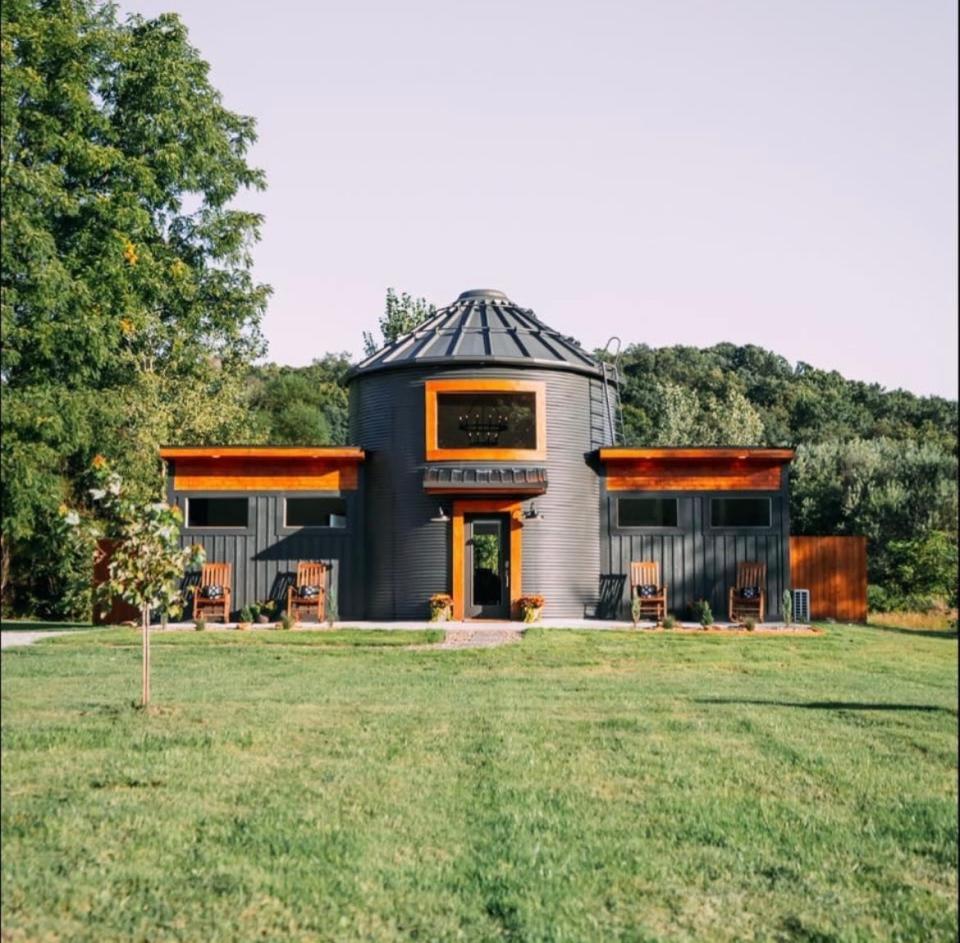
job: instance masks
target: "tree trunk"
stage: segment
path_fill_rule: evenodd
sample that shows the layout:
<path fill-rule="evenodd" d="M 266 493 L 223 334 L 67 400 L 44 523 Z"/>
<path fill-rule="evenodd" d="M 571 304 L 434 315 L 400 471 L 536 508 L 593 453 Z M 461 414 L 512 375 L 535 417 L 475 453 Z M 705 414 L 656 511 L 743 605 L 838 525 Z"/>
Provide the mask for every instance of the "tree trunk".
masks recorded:
<path fill-rule="evenodd" d="M 150 699 L 150 644 L 149 625 L 150 611 L 148 603 L 143 605 L 142 612 L 142 629 L 143 633 L 142 648 L 142 707 L 148 707 Z"/>

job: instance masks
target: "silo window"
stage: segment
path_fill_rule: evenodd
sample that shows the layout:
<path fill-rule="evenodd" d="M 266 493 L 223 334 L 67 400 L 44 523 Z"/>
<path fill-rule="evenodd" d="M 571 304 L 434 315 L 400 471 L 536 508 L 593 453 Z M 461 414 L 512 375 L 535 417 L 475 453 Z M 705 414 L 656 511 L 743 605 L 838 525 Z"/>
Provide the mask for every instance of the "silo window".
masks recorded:
<path fill-rule="evenodd" d="M 189 497 L 185 500 L 187 505 L 186 519 L 188 528 L 247 528 L 249 504 L 247 497 Z"/>
<path fill-rule="evenodd" d="M 297 498 L 287 498 L 285 502 L 285 527 L 346 527 L 346 501 L 341 497 L 299 497 Z"/>
<path fill-rule="evenodd" d="M 618 501 L 618 524 L 620 528 L 642 527 L 655 528 L 678 527 L 678 502 L 676 498 L 620 497 Z"/>
<path fill-rule="evenodd" d="M 511 449 L 536 449 L 537 443 L 536 395 L 532 392 L 442 392 L 437 394 L 437 446 L 442 449 L 502 448 Z"/>

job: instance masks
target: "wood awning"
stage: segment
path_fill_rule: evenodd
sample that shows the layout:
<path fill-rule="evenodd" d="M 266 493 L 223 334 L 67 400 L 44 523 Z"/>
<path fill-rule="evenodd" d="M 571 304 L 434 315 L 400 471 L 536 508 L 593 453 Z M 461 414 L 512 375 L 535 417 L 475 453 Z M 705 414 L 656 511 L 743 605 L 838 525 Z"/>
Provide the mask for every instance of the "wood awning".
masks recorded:
<path fill-rule="evenodd" d="M 334 491 L 355 490 L 358 486 L 358 468 L 365 458 L 365 451 L 359 447 L 253 446 L 170 446 L 160 448 L 160 455 L 166 462 L 176 491 L 228 491 L 232 492 L 293 491 Z"/>
<path fill-rule="evenodd" d="M 794 450 L 782 448 L 638 448 L 613 447 L 599 449 L 599 457 L 604 467 L 607 491 L 695 491 L 780 490 L 783 481 L 782 468 L 794 458 Z"/>

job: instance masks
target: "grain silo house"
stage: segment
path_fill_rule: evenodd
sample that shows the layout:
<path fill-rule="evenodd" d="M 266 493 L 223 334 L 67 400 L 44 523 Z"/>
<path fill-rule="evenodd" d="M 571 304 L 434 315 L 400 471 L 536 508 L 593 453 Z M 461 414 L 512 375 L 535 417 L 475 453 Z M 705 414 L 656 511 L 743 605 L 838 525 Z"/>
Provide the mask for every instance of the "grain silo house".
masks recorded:
<path fill-rule="evenodd" d="M 422 620 L 432 594 L 449 593 L 457 619 L 517 619 L 517 600 L 525 593 L 545 596 L 545 618 L 622 618 L 629 612 L 631 562 L 655 563 L 668 592 L 667 609 L 683 617 L 696 599 L 708 600 L 718 618 L 726 618 L 729 596 L 742 563 L 761 563 L 767 618 L 778 619 L 789 572 L 788 469 L 792 451 L 779 449 L 628 448 L 618 444 L 618 390 L 614 372 L 497 290 L 467 291 L 421 326 L 357 365 L 349 376 L 350 444 L 345 447 L 165 447 L 170 497 L 185 510 L 184 542 L 202 542 L 209 561 L 230 564 L 231 610 L 270 597 L 282 605 L 304 561 L 324 561 L 327 585 L 340 620 Z"/>

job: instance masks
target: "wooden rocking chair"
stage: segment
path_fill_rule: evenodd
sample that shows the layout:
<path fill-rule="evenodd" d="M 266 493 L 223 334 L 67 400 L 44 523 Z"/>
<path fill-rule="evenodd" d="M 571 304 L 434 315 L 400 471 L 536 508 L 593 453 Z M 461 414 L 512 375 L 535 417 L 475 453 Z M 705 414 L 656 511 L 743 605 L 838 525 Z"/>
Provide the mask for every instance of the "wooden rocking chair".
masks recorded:
<path fill-rule="evenodd" d="M 287 597 L 287 612 L 296 622 L 299 618 L 299 609 L 315 610 L 317 622 L 324 620 L 326 606 L 326 579 L 330 566 L 324 562 L 302 561 L 298 563 L 295 585 L 289 587 Z"/>
<path fill-rule="evenodd" d="M 767 568 L 765 563 L 757 562 L 740 562 L 737 568 L 736 585 L 729 588 L 728 601 L 728 614 L 730 623 L 738 623 L 753 617 L 758 622 L 763 622 L 766 608 L 766 590 Z"/>
<path fill-rule="evenodd" d="M 193 603 L 193 617 L 195 621 L 204 616 L 207 611 L 219 612 L 224 623 L 228 622 L 231 607 L 232 563 L 206 563 L 202 565 L 199 584 L 194 588 Z M 220 587 L 220 594 L 211 595 L 211 590 Z"/>
<path fill-rule="evenodd" d="M 636 561 L 630 563 L 630 584 L 631 604 L 635 599 L 639 600 L 640 616 L 647 612 L 652 612 L 657 623 L 662 622 L 666 615 L 667 609 L 667 586 L 661 584 L 660 575 L 660 563 L 653 561 Z M 644 595 L 644 587 L 655 587 L 654 595 Z"/>

